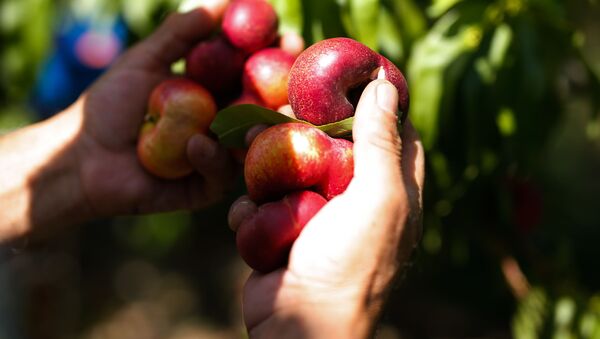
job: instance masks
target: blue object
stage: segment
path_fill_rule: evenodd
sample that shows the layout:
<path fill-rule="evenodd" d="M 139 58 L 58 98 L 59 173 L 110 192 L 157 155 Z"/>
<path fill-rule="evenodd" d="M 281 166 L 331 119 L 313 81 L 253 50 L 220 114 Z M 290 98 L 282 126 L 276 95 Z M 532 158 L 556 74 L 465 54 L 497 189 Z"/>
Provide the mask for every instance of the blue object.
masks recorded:
<path fill-rule="evenodd" d="M 122 17 L 117 17 L 113 20 L 101 22 L 95 22 L 91 19 L 79 20 L 69 16 L 59 24 L 55 38 L 55 47 L 53 52 L 47 57 L 38 75 L 33 91 L 31 101 L 40 119 L 45 119 L 63 110 L 73 103 L 86 88 L 97 79 L 122 52 L 126 43 L 128 29 Z"/>

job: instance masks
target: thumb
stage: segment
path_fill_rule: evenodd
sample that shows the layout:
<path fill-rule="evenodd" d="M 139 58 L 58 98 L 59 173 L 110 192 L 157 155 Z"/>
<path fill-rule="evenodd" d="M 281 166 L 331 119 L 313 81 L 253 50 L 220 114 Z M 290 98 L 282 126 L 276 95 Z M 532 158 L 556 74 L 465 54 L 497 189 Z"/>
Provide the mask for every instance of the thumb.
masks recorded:
<path fill-rule="evenodd" d="M 386 185 L 397 183 L 402 181 L 400 165 L 401 143 L 397 128 L 398 118 L 396 113 L 398 105 L 398 93 L 396 88 L 388 81 L 380 79 L 372 82 L 364 90 L 356 110 L 353 130 L 355 167 L 354 178 L 356 182 L 368 185 L 367 187 Z"/>

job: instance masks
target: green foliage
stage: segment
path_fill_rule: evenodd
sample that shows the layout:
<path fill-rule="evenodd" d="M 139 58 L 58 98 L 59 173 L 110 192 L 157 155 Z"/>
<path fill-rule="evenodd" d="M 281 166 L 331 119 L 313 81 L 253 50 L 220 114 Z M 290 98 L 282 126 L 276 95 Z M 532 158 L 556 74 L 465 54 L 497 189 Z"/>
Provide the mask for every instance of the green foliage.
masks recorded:
<path fill-rule="evenodd" d="M 542 288 L 534 288 L 529 295 L 519 303 L 517 311 L 513 319 L 513 338 L 524 339 L 546 337 L 550 337 L 558 339 L 577 338 L 600 338 L 600 295 L 595 295 L 585 298 L 569 295 L 552 296 Z"/>
<path fill-rule="evenodd" d="M 5 122 L 0 125 L 0 130 L 8 130 L 19 126 L 23 123 L 31 123 L 31 118 L 23 103 L 26 98 L 27 92 L 33 81 L 40 64 L 50 45 L 50 36 L 46 33 L 51 31 L 53 20 L 54 9 L 53 2 L 48 0 L 8 0 L 0 3 L 0 42 L 3 46 L 0 52 L 0 102 L 4 104 L 0 109 L 0 118 Z M 10 114 L 11 118 L 3 117 Z"/>

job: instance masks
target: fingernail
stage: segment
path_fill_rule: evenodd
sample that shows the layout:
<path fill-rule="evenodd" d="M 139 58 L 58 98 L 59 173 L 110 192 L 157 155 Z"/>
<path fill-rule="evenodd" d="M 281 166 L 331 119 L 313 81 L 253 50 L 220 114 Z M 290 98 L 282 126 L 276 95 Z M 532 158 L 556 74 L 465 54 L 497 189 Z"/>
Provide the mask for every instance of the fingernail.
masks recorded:
<path fill-rule="evenodd" d="M 397 110 L 397 103 L 398 105 L 397 98 L 398 94 L 396 89 L 393 85 L 388 82 L 385 82 L 378 85 L 376 89 L 377 99 L 377 104 L 379 108 L 386 112 L 395 113 Z"/>
<path fill-rule="evenodd" d="M 232 231 L 237 232 L 237 231 L 244 220 L 249 217 L 257 211 L 257 206 L 246 196 L 242 196 L 235 201 L 231 207 L 228 216 L 228 222 L 229 226 Z"/>

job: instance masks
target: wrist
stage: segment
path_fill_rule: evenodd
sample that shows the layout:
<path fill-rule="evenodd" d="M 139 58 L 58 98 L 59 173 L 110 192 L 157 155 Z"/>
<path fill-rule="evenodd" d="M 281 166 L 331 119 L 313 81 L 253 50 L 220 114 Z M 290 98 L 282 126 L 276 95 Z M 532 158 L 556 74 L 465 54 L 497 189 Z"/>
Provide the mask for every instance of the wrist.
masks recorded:
<path fill-rule="evenodd" d="M 304 305 L 281 309 L 263 322 L 249 330 L 250 338 L 338 338 L 361 339 L 369 337 L 372 331 L 374 325 L 374 321 L 365 310 L 360 310 L 349 303 L 339 303 L 335 305 L 319 303 L 315 303 L 311 305 L 303 304 Z"/>
<path fill-rule="evenodd" d="M 278 292 L 273 306 L 271 315 L 258 323 L 250 323 L 248 328 L 251 338 L 268 338 L 272 337 L 299 338 L 367 338 L 371 336 L 378 318 L 381 304 L 370 299 L 367 287 L 361 288 L 354 284 L 333 289 L 323 286 L 308 286 L 288 272 L 284 277 L 286 287 Z"/>
<path fill-rule="evenodd" d="M 43 135 L 47 141 L 55 139 L 48 148 L 49 158 L 35 176 L 38 183 L 37 189 L 32 187 L 40 203 L 38 211 L 34 211 L 37 218 L 34 222 L 40 225 L 49 225 L 66 226 L 88 221 L 94 216 L 82 186 L 81 171 L 86 154 L 80 151 L 81 137 L 84 123 L 83 104 L 81 98 L 64 111 L 47 121 Z M 54 198 L 44 191 L 53 192 Z M 57 137 L 58 132 L 62 135 Z"/>
<path fill-rule="evenodd" d="M 78 223 L 86 220 L 90 215 L 79 180 L 79 155 L 76 149 L 76 145 L 83 123 L 82 111 L 77 103 L 63 112 L 47 120 L 19 130 L 0 139 L 0 154 L 2 154 L 0 173 L 2 178 L 0 184 L 0 204 L 4 206 L 0 223 L 0 242 L 22 238 L 35 238 L 52 232 L 54 228 Z"/>

